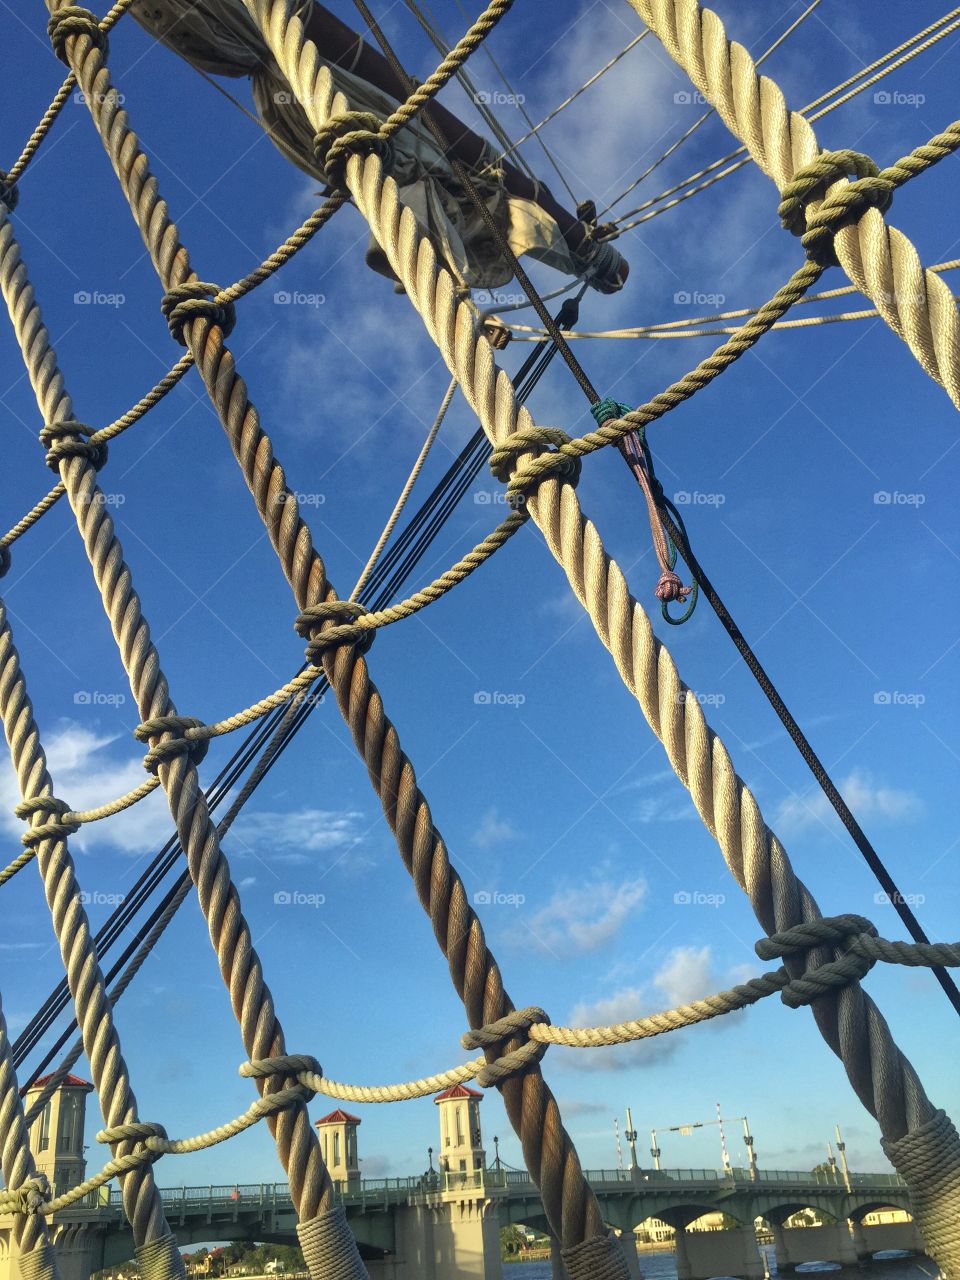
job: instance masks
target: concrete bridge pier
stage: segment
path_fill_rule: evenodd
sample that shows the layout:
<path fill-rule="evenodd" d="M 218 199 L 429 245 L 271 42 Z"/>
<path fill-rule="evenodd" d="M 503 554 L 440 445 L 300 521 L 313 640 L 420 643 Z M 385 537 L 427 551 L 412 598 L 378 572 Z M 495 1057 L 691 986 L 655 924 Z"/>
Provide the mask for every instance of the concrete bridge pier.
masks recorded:
<path fill-rule="evenodd" d="M 848 1223 L 843 1221 L 818 1226 L 796 1227 L 786 1227 L 772 1223 L 778 1271 L 788 1271 L 803 1263 L 822 1261 L 836 1262 L 846 1265 L 855 1265 L 864 1257 L 869 1257 L 870 1250 L 863 1244 L 863 1254 L 856 1244 Z"/>
<path fill-rule="evenodd" d="M 717 1275 L 740 1277 L 744 1280 L 762 1280 L 765 1274 L 763 1261 L 758 1248 L 755 1231 L 752 1225 L 713 1231 L 676 1231 L 678 1280 L 706 1280 Z"/>

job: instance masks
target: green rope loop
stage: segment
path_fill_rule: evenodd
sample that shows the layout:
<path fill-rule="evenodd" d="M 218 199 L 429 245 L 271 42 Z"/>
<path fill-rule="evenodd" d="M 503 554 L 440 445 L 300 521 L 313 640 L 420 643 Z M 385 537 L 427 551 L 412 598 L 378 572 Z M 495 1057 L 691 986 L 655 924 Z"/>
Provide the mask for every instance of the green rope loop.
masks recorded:
<path fill-rule="evenodd" d="M 199 765 L 207 754 L 210 739 L 198 736 L 190 737 L 186 736 L 188 730 L 205 728 L 204 722 L 198 718 L 175 715 L 166 715 L 146 720 L 134 729 L 134 735 L 138 741 L 145 742 L 164 733 L 180 734 L 153 745 L 143 758 L 143 766 L 149 772 L 156 774 L 160 765 L 180 756 L 188 756 L 195 767 Z"/>
<path fill-rule="evenodd" d="M 606 397 L 591 405 L 590 411 L 599 427 L 608 421 L 622 418 L 632 411 L 632 406 L 609 397 Z"/>
<path fill-rule="evenodd" d="M 42 823 L 30 826 L 21 837 L 22 843 L 28 847 L 34 847 L 47 839 L 64 839 L 79 830 L 81 824 L 74 816 L 68 803 L 52 795 L 26 797 L 15 806 L 15 815 L 23 820 L 29 820 L 38 814 L 48 815 L 48 820 Z"/>
<path fill-rule="evenodd" d="M 213 283 L 194 280 L 172 286 L 161 299 L 161 311 L 167 321 L 171 336 L 181 345 L 187 348 L 188 344 L 184 331 L 186 324 L 198 318 L 206 319 L 220 327 L 225 337 L 233 331 L 236 320 L 236 309 L 232 300 L 219 301 L 220 287 Z"/>
<path fill-rule="evenodd" d="M 488 464 L 497 480 L 507 483 L 507 501 L 515 510 L 524 507 L 529 497 L 548 476 L 559 479 L 572 486 L 578 484 L 581 468 L 580 458 L 574 453 L 564 451 L 564 446 L 569 445 L 572 437 L 559 428 L 532 426 L 512 433 L 494 447 Z M 522 458 L 529 453 L 536 453 L 533 458 Z"/>
<path fill-rule="evenodd" d="M 310 641 L 305 652 L 308 661 L 316 665 L 324 653 L 340 646 L 356 646 L 361 653 L 366 653 L 372 645 L 376 632 L 376 628 L 365 626 L 355 621 L 369 611 L 357 602 L 335 599 L 311 605 L 299 614 L 294 624 L 297 633 Z M 331 621 L 339 623 L 315 634 L 313 630 Z"/>
<path fill-rule="evenodd" d="M 48 34 L 55 54 L 67 67 L 71 65 L 66 50 L 66 42 L 71 37 L 82 35 L 87 36 L 105 57 L 108 50 L 108 39 L 106 33 L 101 29 L 99 20 L 96 15 L 86 8 L 78 5 L 65 5 L 52 13 L 48 21 Z"/>
<path fill-rule="evenodd" d="M 106 463 L 108 456 L 108 445 L 103 442 L 96 443 L 89 438 L 95 434 L 95 429 L 75 420 L 64 420 L 57 422 L 45 424 L 39 434 L 40 443 L 46 448 L 45 462 L 51 470 L 58 472 L 60 461 L 65 458 L 78 457 L 85 458 L 95 470 L 99 471 Z"/>
<path fill-rule="evenodd" d="M 809 259 L 820 266 L 837 265 L 837 260 L 833 244 L 834 236 L 844 226 L 859 219 L 868 208 L 876 208 L 883 214 L 889 209 L 896 185 L 887 171 L 881 172 L 871 157 L 851 149 L 832 152 L 824 152 L 797 173 L 784 189 L 778 211 L 783 227 L 799 237 Z M 806 208 L 810 200 L 823 197 L 827 188 L 848 175 L 857 179 L 824 200 L 820 208 L 807 219 Z"/>
<path fill-rule="evenodd" d="M 335 188 L 342 189 L 345 184 L 344 172 L 346 164 L 352 154 L 379 154 L 385 165 L 389 167 L 393 154 L 393 148 L 389 140 L 381 135 L 382 121 L 375 113 L 362 111 L 348 111 L 331 117 L 315 135 L 313 141 L 314 155 L 328 180 Z"/>

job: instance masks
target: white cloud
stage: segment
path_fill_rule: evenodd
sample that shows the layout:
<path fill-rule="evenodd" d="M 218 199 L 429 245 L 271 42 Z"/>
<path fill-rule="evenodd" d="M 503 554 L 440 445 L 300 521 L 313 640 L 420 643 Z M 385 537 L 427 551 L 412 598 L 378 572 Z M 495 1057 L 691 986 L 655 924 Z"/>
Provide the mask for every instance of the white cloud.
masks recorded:
<path fill-rule="evenodd" d="M 316 854 L 332 853 L 339 864 L 343 860 L 353 869 L 365 862 L 360 852 L 366 823 L 361 813 L 307 808 L 296 812 L 244 812 L 223 842 L 233 853 L 264 852 L 273 861 L 288 863 L 316 861 Z M 115 745 L 123 741 L 120 735 L 92 729 L 73 721 L 64 721 L 43 738 L 55 792 L 77 810 L 95 807 L 114 799 L 142 783 L 146 777 L 140 754 L 127 754 Z M 71 848 L 85 852 L 97 847 L 129 854 L 141 853 L 162 843 L 174 829 L 163 792 L 159 789 L 121 814 L 84 826 L 70 838 Z M 9 762 L 0 764 L 0 831 L 18 841 L 25 825 L 12 813 L 21 796 Z M 250 877 L 240 883 L 247 887 L 255 881 Z"/>
<path fill-rule="evenodd" d="M 108 749 L 120 740 L 120 735 L 91 729 L 71 720 L 64 720 L 51 732 L 44 735 L 44 744 L 55 793 L 77 810 L 96 807 L 116 798 L 144 782 L 147 776 L 143 768 L 141 755 L 131 755 L 126 759 L 117 759 L 117 752 Z M 167 837 L 172 829 L 172 821 L 162 792 L 158 791 L 119 815 L 84 826 L 71 839 L 71 847 L 83 851 L 106 846 L 125 853 L 138 853 Z M 0 769 L 0 832 L 19 838 L 25 824 L 12 813 L 21 796 L 5 753 Z"/>
<path fill-rule="evenodd" d="M 550 949 L 585 951 L 593 950 L 608 942 L 618 934 L 629 917 L 645 898 L 648 886 L 643 878 L 638 878 L 620 883 L 597 879 L 578 886 L 561 887 L 544 907 L 540 908 L 530 919 L 531 934 Z"/>
<path fill-rule="evenodd" d="M 839 783 L 839 789 L 850 808 L 858 817 L 894 823 L 911 820 L 923 812 L 923 802 L 915 792 L 877 783 L 866 770 L 857 769 Z M 834 810 L 825 796 L 820 790 L 812 790 L 803 794 L 790 796 L 780 803 L 773 826 L 785 834 L 793 834 L 830 819 Z"/>
<path fill-rule="evenodd" d="M 487 848 L 495 844 L 507 842 L 515 839 L 518 834 L 510 822 L 499 817 L 498 811 L 495 807 L 488 810 L 484 815 L 477 830 L 472 837 L 472 843 L 481 848 Z"/>
<path fill-rule="evenodd" d="M 223 842 L 232 855 L 252 854 L 262 856 L 271 862 L 293 865 L 317 862 L 317 854 L 333 854 L 331 861 L 336 865 L 355 870 L 373 864 L 364 850 L 366 821 L 360 812 L 306 808 L 295 812 L 254 811 L 243 813 Z"/>

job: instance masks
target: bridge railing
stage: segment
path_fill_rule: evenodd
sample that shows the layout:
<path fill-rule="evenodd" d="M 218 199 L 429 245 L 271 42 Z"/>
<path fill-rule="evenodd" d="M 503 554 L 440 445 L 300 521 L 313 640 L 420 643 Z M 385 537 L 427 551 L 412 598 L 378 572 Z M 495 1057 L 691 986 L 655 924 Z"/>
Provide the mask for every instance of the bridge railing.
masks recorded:
<path fill-rule="evenodd" d="M 336 1186 L 337 1200 L 353 1207 L 379 1204 L 388 1205 L 439 1192 L 536 1193 L 536 1188 L 529 1175 L 521 1170 L 491 1168 L 477 1171 L 432 1172 L 414 1177 L 362 1179 Z M 631 1187 L 652 1192 L 665 1184 L 774 1185 L 810 1188 L 821 1187 L 844 1191 L 846 1183 L 840 1170 L 802 1171 L 736 1168 L 728 1170 L 700 1169 L 648 1170 L 595 1169 L 583 1171 L 589 1183 L 596 1188 Z M 289 1188 L 287 1183 L 185 1186 L 160 1189 L 165 1208 L 176 1215 L 203 1212 L 293 1212 Z M 122 1217 L 122 1192 L 104 1187 L 91 1193 L 65 1212 L 107 1218 Z M 867 1191 L 906 1188 L 903 1179 L 895 1173 L 850 1173 L 850 1188 Z"/>

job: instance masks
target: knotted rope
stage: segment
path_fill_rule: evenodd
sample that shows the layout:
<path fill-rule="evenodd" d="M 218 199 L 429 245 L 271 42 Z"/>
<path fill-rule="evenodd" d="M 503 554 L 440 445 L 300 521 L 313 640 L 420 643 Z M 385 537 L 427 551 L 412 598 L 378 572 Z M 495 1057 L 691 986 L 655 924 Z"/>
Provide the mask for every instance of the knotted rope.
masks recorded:
<path fill-rule="evenodd" d="M 512 433 L 494 446 L 489 461 L 490 468 L 496 478 L 507 483 L 507 501 L 515 510 L 524 509 L 529 497 L 547 477 L 558 478 L 574 488 L 579 480 L 581 467 L 580 458 L 571 452 L 565 452 L 564 447 L 571 443 L 571 437 L 562 429 L 533 425 Z"/>
<path fill-rule="evenodd" d="M 81 457 L 87 460 L 95 470 L 100 470 L 107 461 L 108 453 L 107 443 L 90 439 L 95 433 L 95 429 L 75 420 L 62 420 L 44 425 L 39 434 L 40 441 L 46 450 L 45 460 L 48 467 L 59 474 L 59 462 L 65 458 Z"/>
<path fill-rule="evenodd" d="M 143 722 L 134 729 L 134 736 L 140 741 L 147 741 L 166 733 L 174 735 L 153 745 L 143 758 L 143 766 L 149 772 L 156 774 L 160 765 L 182 756 L 188 757 L 196 766 L 204 759 L 209 747 L 209 740 L 206 736 L 190 735 L 190 731 L 204 728 L 204 722 L 196 718 L 172 714 L 152 718 Z"/>
<path fill-rule="evenodd" d="M 70 62 L 66 52 L 66 40 L 73 36 L 85 36 L 106 56 L 108 49 L 108 38 L 96 15 L 86 8 L 78 5 L 66 4 L 54 11 L 48 21 L 48 33 L 55 55 L 69 67 Z"/>
<path fill-rule="evenodd" d="M 542 1008 L 533 1006 L 513 1011 L 494 1022 L 468 1032 L 462 1036 L 461 1043 L 465 1049 L 482 1048 L 486 1050 L 498 1049 L 522 1032 L 527 1032 L 536 1024 L 549 1024 L 550 1020 Z M 524 1073 L 540 1061 L 546 1052 L 547 1046 L 528 1039 L 525 1043 L 513 1050 L 502 1054 L 494 1060 L 489 1061 L 477 1071 L 476 1080 L 480 1088 L 490 1088 L 498 1085 L 511 1076 Z"/>
<path fill-rule="evenodd" d="M 25 797 L 15 807 L 16 816 L 26 821 L 38 814 L 49 815 L 48 820 L 30 827 L 21 836 L 22 843 L 34 849 L 45 839 L 62 839 L 78 831 L 81 825 L 68 804 L 52 795 Z"/>
<path fill-rule="evenodd" d="M 46 1174 L 38 1173 L 17 1187 L 6 1189 L 0 1189 L 0 1213 L 37 1214 L 51 1199 L 52 1192 Z"/>
<path fill-rule="evenodd" d="M 232 333 L 236 320 L 236 310 L 233 301 L 223 298 L 219 285 L 197 280 L 190 280 L 170 287 L 161 300 L 161 311 L 167 321 L 170 332 L 175 341 L 186 348 L 188 344 L 183 332 L 185 325 L 200 317 L 220 326 L 225 337 Z"/>

